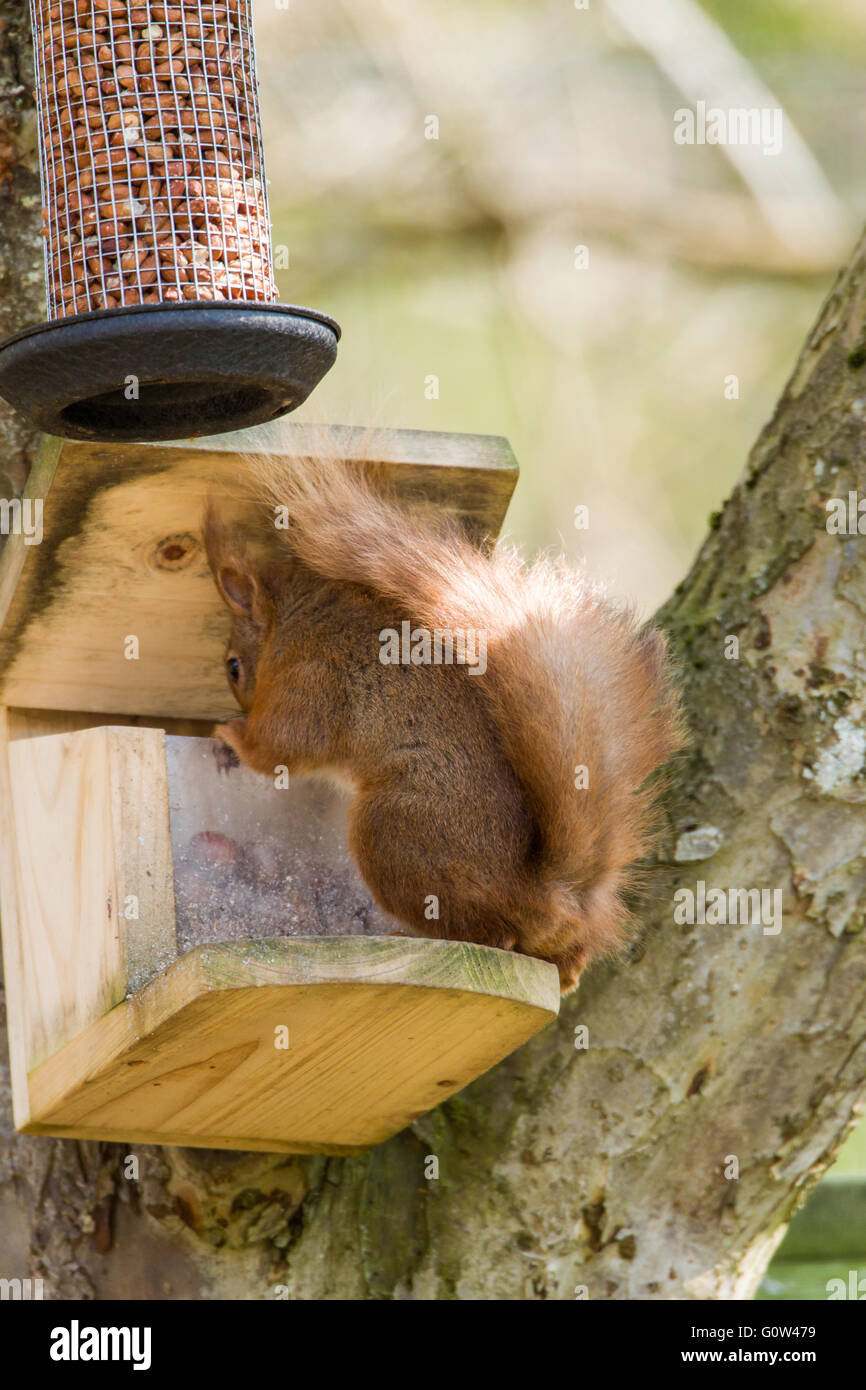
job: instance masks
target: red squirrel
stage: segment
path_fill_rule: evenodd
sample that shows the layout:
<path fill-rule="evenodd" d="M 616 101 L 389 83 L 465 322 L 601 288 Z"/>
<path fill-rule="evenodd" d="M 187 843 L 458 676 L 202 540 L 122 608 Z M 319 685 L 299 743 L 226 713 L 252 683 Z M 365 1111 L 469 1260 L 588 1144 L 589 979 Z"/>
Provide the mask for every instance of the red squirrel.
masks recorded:
<path fill-rule="evenodd" d="M 645 782 L 683 743 L 679 703 L 663 636 L 619 608 L 560 559 L 540 558 L 527 567 L 512 549 L 475 546 L 458 522 L 406 507 L 379 471 L 331 458 L 285 460 L 274 456 L 250 464 L 254 496 L 287 522 L 277 558 L 259 558 L 209 502 L 203 528 L 208 562 L 233 620 L 226 658 L 228 683 L 244 714 L 214 731 L 246 765 L 266 775 L 282 764 L 293 774 L 331 774 L 351 786 L 350 847 L 368 889 L 414 935 L 469 941 L 542 958 L 557 965 L 563 994 L 572 989 L 590 960 L 619 952 L 631 934 L 624 894 L 634 881 L 633 867 L 650 846 L 657 793 Z"/>

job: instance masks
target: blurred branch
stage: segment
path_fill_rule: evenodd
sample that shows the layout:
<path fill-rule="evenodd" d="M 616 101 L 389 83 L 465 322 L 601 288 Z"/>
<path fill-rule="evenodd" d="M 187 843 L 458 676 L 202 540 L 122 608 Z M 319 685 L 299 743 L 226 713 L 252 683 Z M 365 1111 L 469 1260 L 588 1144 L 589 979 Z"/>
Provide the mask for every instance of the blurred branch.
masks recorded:
<path fill-rule="evenodd" d="M 644 0 L 604 0 L 609 13 L 647 53 L 689 102 L 730 110 L 782 110 L 781 103 L 719 27 L 693 0 L 655 0 L 651 6 Z M 781 247 L 799 261 L 817 254 L 822 262 L 831 248 L 841 255 L 846 249 L 852 232 L 851 219 L 788 113 L 783 111 L 784 142 L 777 155 L 766 157 L 761 145 L 729 142 L 718 146 L 750 190 Z"/>

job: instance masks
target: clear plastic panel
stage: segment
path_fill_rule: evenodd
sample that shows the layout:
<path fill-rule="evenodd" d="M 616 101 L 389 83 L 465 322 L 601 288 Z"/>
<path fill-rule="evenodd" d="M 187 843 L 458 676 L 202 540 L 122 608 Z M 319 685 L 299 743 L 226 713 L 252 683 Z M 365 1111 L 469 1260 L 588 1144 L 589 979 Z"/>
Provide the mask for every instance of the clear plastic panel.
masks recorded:
<path fill-rule="evenodd" d="M 166 747 L 179 954 L 203 943 L 265 937 L 379 935 L 399 930 L 401 925 L 374 903 L 348 851 L 347 798 L 336 786 L 314 778 L 291 778 L 288 787 L 276 788 L 273 780 L 239 766 L 227 766 L 222 744 L 210 739 L 167 736 Z"/>

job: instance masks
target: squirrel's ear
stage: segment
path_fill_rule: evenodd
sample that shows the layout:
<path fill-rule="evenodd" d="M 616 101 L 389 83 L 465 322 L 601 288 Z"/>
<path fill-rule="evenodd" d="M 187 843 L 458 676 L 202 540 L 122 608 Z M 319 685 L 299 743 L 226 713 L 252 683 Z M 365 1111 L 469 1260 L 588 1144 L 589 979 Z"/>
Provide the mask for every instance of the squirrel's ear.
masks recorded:
<path fill-rule="evenodd" d="M 229 562 L 220 565 L 216 572 L 216 581 L 223 598 L 230 610 L 238 616 L 245 617 L 255 622 L 261 622 L 265 616 L 265 597 L 264 592 L 254 573 Z"/>
<path fill-rule="evenodd" d="M 266 590 L 249 557 L 238 548 L 228 527 L 218 521 L 212 503 L 206 510 L 203 533 L 208 561 L 223 600 L 234 615 L 262 626 L 266 621 L 269 609 L 269 600 Z"/>

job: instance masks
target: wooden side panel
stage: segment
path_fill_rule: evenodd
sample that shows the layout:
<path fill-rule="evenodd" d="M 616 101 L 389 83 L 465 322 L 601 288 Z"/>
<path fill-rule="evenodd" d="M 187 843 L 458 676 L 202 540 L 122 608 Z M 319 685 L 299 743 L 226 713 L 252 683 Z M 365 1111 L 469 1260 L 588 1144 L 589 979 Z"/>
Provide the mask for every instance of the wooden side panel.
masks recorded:
<path fill-rule="evenodd" d="M 27 498 L 43 502 L 41 542 L 27 545 L 25 536 L 11 534 L 0 558 L 0 702 L 9 706 L 207 720 L 222 719 L 234 712 L 221 663 L 229 622 L 209 572 L 199 533 L 207 494 L 213 489 L 242 508 L 244 494 L 242 456 L 266 449 L 303 455 L 316 447 L 316 434 L 307 427 L 284 422 L 276 435 L 260 430 L 219 439 L 163 445 L 110 445 L 49 441 L 28 483 Z M 518 473 L 508 442 L 497 438 L 404 431 L 369 432 L 344 427 L 330 431 L 343 458 L 382 462 L 398 490 L 411 500 L 426 501 L 461 517 L 477 537 L 497 535 Z M 132 660 L 130 638 L 138 644 Z"/>
<path fill-rule="evenodd" d="M 347 1152 L 381 1142 L 470 1082 L 546 1025 L 558 1013 L 559 983 L 556 968 L 545 962 L 466 943 L 386 938 L 346 938 L 247 942 L 195 948 L 130 1000 L 93 1025 L 31 1075 L 32 1117 L 28 1131 L 146 1142 L 293 1152 Z"/>
<path fill-rule="evenodd" d="M 3 883 L 4 932 L 17 981 L 12 988 L 20 1010 L 18 1039 L 28 1071 L 65 1044 L 175 957 L 174 917 L 163 732 L 155 729 L 97 728 L 79 732 L 13 740 L 8 745 L 10 831 L 14 862 Z M 13 885 L 11 917 L 7 905 L 7 879 Z"/>
<path fill-rule="evenodd" d="M 10 712 L 0 706 L 0 915 L 0 928 L 2 932 L 3 966 L 14 1124 L 21 1131 L 30 1120 L 30 1110 L 27 1077 L 27 1011 L 23 954 L 26 924 L 21 915 L 21 888 L 19 880 L 19 860 L 15 834 L 9 764 L 10 727 Z"/>

